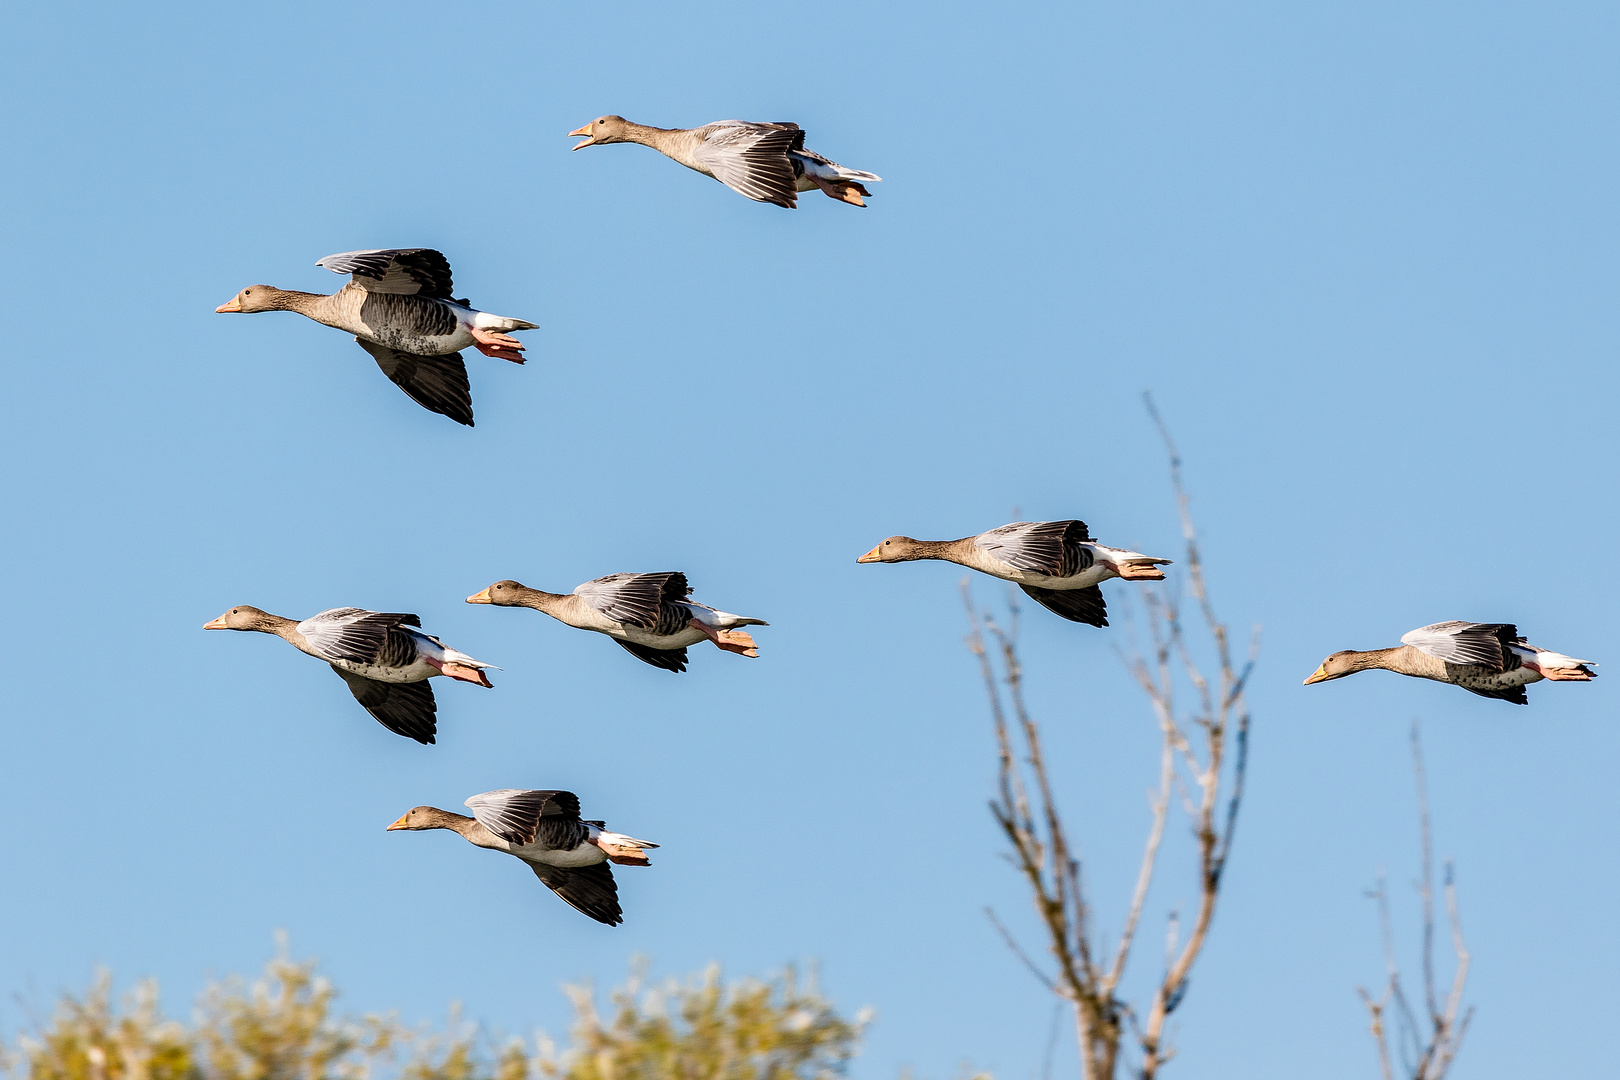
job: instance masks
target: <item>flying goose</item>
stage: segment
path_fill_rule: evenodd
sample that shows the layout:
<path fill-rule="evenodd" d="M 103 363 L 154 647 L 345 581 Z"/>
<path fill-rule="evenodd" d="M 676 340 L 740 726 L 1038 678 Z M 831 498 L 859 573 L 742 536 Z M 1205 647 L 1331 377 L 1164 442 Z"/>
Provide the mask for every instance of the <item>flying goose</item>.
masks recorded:
<path fill-rule="evenodd" d="M 435 743 L 436 703 L 427 679 L 440 675 L 490 688 L 484 669 L 495 667 L 444 645 L 439 639 L 420 632 L 420 619 L 413 614 L 375 612 L 356 608 L 328 609 L 300 622 L 242 604 L 204 625 L 204 629 L 254 631 L 277 635 L 305 653 L 328 662 L 364 708 L 388 730 L 426 744 Z"/>
<path fill-rule="evenodd" d="M 904 536 L 891 536 L 857 559 L 858 563 L 899 562 L 929 559 L 953 562 L 1017 584 L 1032 599 L 1065 619 L 1100 627 L 1107 627 L 1106 605 L 1097 583 L 1116 577 L 1131 580 L 1162 580 L 1164 575 L 1156 566 L 1171 564 L 1171 560 L 1110 547 L 1092 541 L 1084 521 L 1066 520 L 1050 522 L 1015 522 L 978 535 L 950 541 L 920 541 Z"/>
<path fill-rule="evenodd" d="M 1376 667 L 1409 676 L 1457 685 L 1477 695 L 1504 700 L 1518 705 L 1528 705 L 1525 685 L 1544 679 L 1559 681 L 1589 681 L 1597 676 L 1587 665 L 1595 663 L 1539 648 L 1527 642 L 1512 624 L 1481 624 L 1462 621 L 1446 621 L 1415 629 L 1402 636 L 1402 646 L 1369 651 L 1344 650 L 1328 656 L 1304 684 L 1332 680 Z"/>
<path fill-rule="evenodd" d="M 355 335 L 356 342 L 374 358 L 385 375 L 417 403 L 468 427 L 474 426 L 470 388 L 460 349 L 475 347 L 486 355 L 522 364 L 524 346 L 508 332 L 536 328 L 538 324 L 494 315 L 472 308 L 466 299 L 454 299 L 451 270 L 445 255 L 432 249 L 379 249 L 332 254 L 315 263 L 334 272 L 351 274 L 351 281 L 332 295 L 289 291 L 265 285 L 251 285 L 217 308 L 217 313 L 252 313 L 287 309 Z"/>
<path fill-rule="evenodd" d="M 575 909 L 597 921 L 612 926 L 623 922 L 610 862 L 641 867 L 651 864 L 644 851 L 660 845 L 605 830 L 603 821 L 581 821 L 578 798 L 569 791 L 502 789 L 471 796 L 464 804 L 474 812 L 472 818 L 426 805 L 414 807 L 387 827 L 388 831 L 450 829 L 477 846 L 507 852 L 526 862 L 544 884 Z"/>
<path fill-rule="evenodd" d="M 796 193 L 820 189 L 831 198 L 864 207 L 863 198 L 872 195 L 862 184 L 882 180 L 874 174 L 846 168 L 804 148 L 804 132 L 795 123 L 765 123 L 725 120 L 689 129 L 662 129 L 633 123 L 618 115 L 605 115 L 567 134 L 586 139 L 571 148 L 575 150 L 594 145 L 628 142 L 649 146 L 685 166 L 713 178 L 749 198 L 787 208 L 796 208 Z"/>
<path fill-rule="evenodd" d="M 581 584 L 570 594 L 553 594 L 529 588 L 513 580 L 501 580 L 467 598 L 467 603 L 533 607 L 571 626 L 608 635 L 634 656 L 656 667 L 675 672 L 686 671 L 686 646 L 708 639 L 723 650 L 751 657 L 759 656 L 753 636 L 735 628 L 747 625 L 769 625 L 765 621 L 726 613 L 687 599 L 691 591 L 682 572 L 640 574 L 616 573 Z"/>

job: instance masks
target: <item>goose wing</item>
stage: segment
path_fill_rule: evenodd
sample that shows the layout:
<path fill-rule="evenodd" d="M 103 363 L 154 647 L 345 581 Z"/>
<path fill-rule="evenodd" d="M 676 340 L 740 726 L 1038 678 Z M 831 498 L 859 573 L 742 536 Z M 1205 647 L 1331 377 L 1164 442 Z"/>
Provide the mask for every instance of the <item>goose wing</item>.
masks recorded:
<path fill-rule="evenodd" d="M 356 700 L 380 723 L 390 731 L 425 744 L 436 743 L 436 702 L 431 688 L 427 681 L 412 683 L 389 683 L 365 678 L 347 671 L 334 664 L 332 668 L 346 683 Z"/>
<path fill-rule="evenodd" d="M 706 135 L 693 149 L 693 156 L 716 179 L 748 198 L 790 208 L 796 207 L 796 175 L 788 151 L 803 142 L 803 133 L 796 124 L 753 123 L 733 120 L 708 125 Z"/>
<path fill-rule="evenodd" d="M 1510 647 L 1519 635 L 1514 624 L 1478 624 L 1462 621 L 1446 621 L 1415 629 L 1402 636 L 1401 641 L 1427 655 L 1452 664 L 1481 666 L 1500 673 L 1509 667 Z M 1518 666 L 1516 656 L 1511 666 Z"/>
<path fill-rule="evenodd" d="M 536 863 L 528 863 L 538 878 L 573 908 L 599 922 L 612 926 L 622 923 L 622 911 L 618 902 L 616 886 L 609 863 L 603 862 L 587 866 L 563 868 Z"/>
<path fill-rule="evenodd" d="M 1014 522 L 974 537 L 974 545 L 1017 570 L 1059 577 L 1071 576 L 1089 568 L 1094 561 L 1092 551 L 1083 545 L 1091 539 L 1086 524 L 1078 519 L 1049 522 Z"/>
<path fill-rule="evenodd" d="M 1504 700 L 1514 704 L 1523 705 L 1529 705 L 1525 685 L 1521 684 L 1516 686 L 1501 688 L 1486 688 L 1474 686 L 1462 687 L 1477 695 L 1495 699 Z"/>
<path fill-rule="evenodd" d="M 377 612 L 354 608 L 337 608 L 321 612 L 297 624 L 296 629 L 318 656 L 329 661 L 343 660 L 361 663 L 371 663 L 377 658 L 387 642 L 390 632 L 399 626 L 421 627 L 420 619 L 414 614 Z"/>
<path fill-rule="evenodd" d="M 539 843 L 546 848 L 572 850 L 588 838 L 588 831 L 580 819 L 580 809 L 577 797 L 569 791 L 552 790 L 501 789 L 472 796 L 464 804 L 473 811 L 474 818 L 492 833 L 514 845 L 522 846 Z"/>
<path fill-rule="evenodd" d="M 428 410 L 448 417 L 456 422 L 470 427 L 474 425 L 469 381 L 461 353 L 451 353 L 435 356 L 422 356 L 403 352 L 357 337 L 356 342 L 373 357 L 384 374 L 413 400 Z"/>
<path fill-rule="evenodd" d="M 616 622 L 654 631 L 658 626 L 662 606 L 667 602 L 681 602 L 690 592 L 685 575 L 681 571 L 643 574 L 617 573 L 587 582 L 577 587 L 573 592 L 595 610 Z"/>
<path fill-rule="evenodd" d="M 1039 604 L 1066 619 L 1098 627 L 1108 627 L 1105 602 L 1099 587 L 1095 585 L 1076 590 L 1051 590 L 1021 584 L 1020 588 Z"/>
<path fill-rule="evenodd" d="M 613 637 L 616 642 L 637 659 L 656 667 L 678 673 L 685 672 L 687 665 L 687 649 L 683 647 L 675 649 L 659 649 Z"/>
<path fill-rule="evenodd" d="M 370 292 L 415 295 L 446 300 L 453 300 L 453 282 L 449 262 L 442 253 L 433 249 L 377 249 L 347 252 L 326 256 L 315 264 L 337 273 L 352 274 L 352 283 Z"/>

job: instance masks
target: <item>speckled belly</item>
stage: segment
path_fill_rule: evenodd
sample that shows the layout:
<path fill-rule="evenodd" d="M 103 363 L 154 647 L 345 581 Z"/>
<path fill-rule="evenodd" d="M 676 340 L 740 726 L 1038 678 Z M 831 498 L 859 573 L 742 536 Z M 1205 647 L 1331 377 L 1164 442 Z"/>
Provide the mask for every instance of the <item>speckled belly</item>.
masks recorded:
<path fill-rule="evenodd" d="M 427 335 L 391 327 L 375 329 L 368 327 L 359 335 L 390 348 L 416 355 L 438 356 L 456 352 L 474 346 L 475 340 L 467 328 L 458 324 L 455 332 L 441 335 Z"/>
<path fill-rule="evenodd" d="M 391 667 L 340 660 L 332 663 L 344 670 L 364 678 L 391 683 L 410 683 L 422 681 L 438 673 L 432 666 L 420 660 L 406 667 Z"/>

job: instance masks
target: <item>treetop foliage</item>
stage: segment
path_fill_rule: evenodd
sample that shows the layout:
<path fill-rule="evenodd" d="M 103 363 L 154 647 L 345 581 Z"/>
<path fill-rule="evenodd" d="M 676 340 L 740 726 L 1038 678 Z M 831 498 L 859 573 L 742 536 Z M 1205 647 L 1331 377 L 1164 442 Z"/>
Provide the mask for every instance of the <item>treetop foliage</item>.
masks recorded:
<path fill-rule="evenodd" d="M 453 1012 L 444 1031 L 406 1028 L 391 1015 L 350 1018 L 334 1013 L 335 990 L 310 961 L 293 961 L 282 951 L 250 986 L 235 978 L 211 985 L 201 996 L 190 1025 L 163 1017 L 156 983 L 145 981 L 115 1004 L 109 975 L 102 972 L 82 999 L 65 995 L 48 1027 L 0 1048 L 0 1071 L 10 1080 L 588 1080 L 830 1080 L 843 1075 L 870 1018 L 866 1010 L 847 1020 L 809 983 L 801 984 L 792 968 L 770 979 L 725 982 L 715 965 L 685 983 L 673 979 L 648 988 L 638 976 L 613 994 L 602 1011 L 591 987 L 568 986 L 575 1013 L 570 1045 L 564 1049 L 542 1034 L 531 1053 L 522 1038 L 496 1042 Z"/>

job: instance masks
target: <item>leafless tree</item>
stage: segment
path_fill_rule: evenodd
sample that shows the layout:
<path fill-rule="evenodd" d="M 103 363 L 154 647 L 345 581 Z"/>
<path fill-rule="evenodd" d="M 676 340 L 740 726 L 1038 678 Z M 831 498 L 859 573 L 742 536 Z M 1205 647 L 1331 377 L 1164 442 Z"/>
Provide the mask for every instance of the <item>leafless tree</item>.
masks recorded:
<path fill-rule="evenodd" d="M 1382 996 L 1375 1001 L 1364 987 L 1357 990 L 1370 1015 L 1370 1029 L 1376 1042 L 1383 1080 L 1394 1080 L 1388 1019 L 1393 1011 L 1397 1029 L 1395 1037 L 1402 1060 L 1401 1076 L 1415 1080 L 1442 1080 L 1454 1063 L 1473 1015 L 1472 1006 L 1462 1013 L 1462 999 L 1471 960 L 1462 935 L 1451 861 L 1445 864 L 1443 889 L 1456 963 L 1449 994 L 1442 1000 L 1437 994 L 1434 960 L 1435 921 L 1434 916 L 1433 860 L 1429 806 L 1418 725 L 1414 722 L 1410 733 L 1418 799 L 1422 854 L 1422 877 L 1417 884 L 1423 915 L 1422 961 L 1425 1017 L 1420 1023 L 1403 988 L 1394 950 L 1392 923 L 1387 891 L 1382 875 L 1372 896 L 1378 901 L 1387 979 Z"/>
<path fill-rule="evenodd" d="M 1110 950 L 1096 932 L 1077 852 L 1057 806 L 1038 724 L 1027 709 L 1017 647 L 1019 606 L 1012 596 L 1005 627 L 976 606 L 964 581 L 963 592 L 970 624 L 967 644 L 979 661 L 988 692 L 1000 760 L 998 790 L 990 809 L 1012 848 L 1010 858 L 1030 890 L 1053 963 L 1049 970 L 1034 962 L 991 911 L 990 916 L 1008 944 L 1043 984 L 1070 1005 L 1085 1080 L 1113 1080 L 1128 1027 L 1141 1057 L 1139 1076 L 1151 1080 L 1173 1053 L 1166 1040 L 1165 1022 L 1181 1002 L 1211 926 L 1243 795 L 1250 717 L 1244 692 L 1258 652 L 1258 626 L 1243 662 L 1233 660 L 1227 627 L 1217 618 L 1209 597 L 1202 559 L 1182 480 L 1180 457 L 1150 397 L 1146 406 L 1164 442 L 1187 554 L 1180 570 L 1216 671 L 1212 679 L 1194 656 L 1183 620 L 1183 596 L 1174 582 L 1143 590 L 1151 649 L 1124 654 L 1126 663 L 1149 700 L 1160 735 L 1157 787 L 1149 794 L 1150 824 L 1124 927 Z M 1174 795 L 1178 794 L 1196 841 L 1199 899 L 1189 932 L 1182 940 L 1177 915 L 1170 916 L 1164 972 L 1143 1017 L 1118 995 L 1152 882 Z M 1184 706 L 1177 692 L 1190 686 L 1190 706 Z"/>

